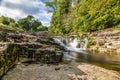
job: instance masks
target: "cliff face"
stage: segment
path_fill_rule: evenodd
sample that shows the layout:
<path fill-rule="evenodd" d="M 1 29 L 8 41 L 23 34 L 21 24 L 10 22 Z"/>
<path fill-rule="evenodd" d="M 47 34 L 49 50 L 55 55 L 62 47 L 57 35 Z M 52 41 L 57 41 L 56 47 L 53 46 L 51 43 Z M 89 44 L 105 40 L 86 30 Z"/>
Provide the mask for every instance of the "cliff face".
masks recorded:
<path fill-rule="evenodd" d="M 7 30 L 0 30 L 0 76 L 6 73 L 8 69 L 18 62 L 33 61 L 39 63 L 39 62 L 46 63 L 56 63 L 61 62 L 63 54 L 63 50 L 65 50 L 61 47 L 56 43 L 55 43 L 53 39 L 45 33 L 44 34 L 42 33 L 31 33 L 19 32 Z"/>
<path fill-rule="evenodd" d="M 120 53 L 120 30 L 104 30 L 102 31 L 94 32 L 90 34 L 90 38 L 93 40 L 94 44 L 95 45 L 91 45 L 89 48 L 89 50 L 93 52 L 94 53 L 98 52 L 99 53 L 110 53 L 108 54 L 116 53 Z"/>

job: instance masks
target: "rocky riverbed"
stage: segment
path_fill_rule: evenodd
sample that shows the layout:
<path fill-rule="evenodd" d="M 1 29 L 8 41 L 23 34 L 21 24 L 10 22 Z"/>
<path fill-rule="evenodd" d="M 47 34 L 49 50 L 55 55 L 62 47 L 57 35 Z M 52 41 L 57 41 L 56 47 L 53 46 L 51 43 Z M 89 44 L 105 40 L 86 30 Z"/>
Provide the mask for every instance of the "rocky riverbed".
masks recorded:
<path fill-rule="evenodd" d="M 48 34 L 40 33 L 28 33 L 22 32 L 4 31 L 0 31 L 0 42 L 1 40 L 0 47 L 0 74 L 6 74 L 3 76 L 3 80 L 120 80 L 120 74 L 114 71 L 105 69 L 97 66 L 86 63 L 83 63 L 77 62 L 73 60 L 69 62 L 63 61 L 62 60 L 64 48 L 55 43 L 52 37 L 48 36 Z M 117 30 L 116 32 L 112 31 L 112 34 L 111 31 L 106 32 L 106 38 L 102 31 L 93 33 L 90 34 L 90 37 L 94 40 L 96 44 L 89 47 L 89 50 L 94 51 L 100 52 L 105 53 L 108 49 L 109 50 L 119 51 L 119 31 Z M 12 64 L 16 64 L 15 67 L 11 69 L 9 69 L 11 65 Z M 115 47 L 115 49 L 107 48 L 111 46 Z M 106 51 L 105 50 L 102 52 L 101 49 L 102 48 L 106 49 Z M 103 43 L 101 44 L 102 41 L 99 40 L 103 39 Z M 21 63 L 17 64 L 16 63 L 20 62 Z M 112 38 L 112 41 L 108 41 L 111 40 Z M 16 58 L 20 57 L 19 58 L 19 59 Z M 112 42 L 114 43 L 109 43 Z M 105 45 L 108 44 L 110 45 Z M 6 71 L 9 70 L 8 72 Z M 109 36 L 108 34 L 109 32 Z M 111 32 L 111 36 L 110 34 Z M 114 35 L 115 33 L 115 37 Z M 117 35 L 117 39 L 116 37 Z"/>
<path fill-rule="evenodd" d="M 105 68 L 98 67 L 90 64 L 84 63 L 77 63 L 73 61 L 69 63 L 61 63 L 56 65 L 40 64 L 29 64 L 23 63 L 15 66 L 15 68 L 11 69 L 3 78 L 3 80 L 120 80 L 120 74 L 119 74 L 116 72 L 104 69 Z"/>

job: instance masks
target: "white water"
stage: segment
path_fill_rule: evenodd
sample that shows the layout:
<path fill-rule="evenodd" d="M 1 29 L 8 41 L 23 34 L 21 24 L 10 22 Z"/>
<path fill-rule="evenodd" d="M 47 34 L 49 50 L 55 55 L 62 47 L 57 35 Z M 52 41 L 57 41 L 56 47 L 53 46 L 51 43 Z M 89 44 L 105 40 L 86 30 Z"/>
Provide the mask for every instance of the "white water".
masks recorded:
<path fill-rule="evenodd" d="M 55 42 L 59 44 L 60 46 L 65 47 L 66 45 L 58 39 L 57 38 L 53 38 Z"/>
<path fill-rule="evenodd" d="M 67 50 L 75 52 L 86 53 L 85 49 L 86 50 L 87 50 L 88 40 L 87 38 L 84 38 L 84 41 L 85 43 L 83 48 L 77 48 L 77 46 L 78 46 L 80 42 L 77 38 L 73 39 L 69 44 L 68 42 L 69 46 L 66 45 L 58 39 L 57 38 L 53 38 L 55 42 L 59 44 L 59 45 L 63 47 Z"/>
<path fill-rule="evenodd" d="M 86 38 L 84 38 L 85 45 L 84 45 L 83 49 L 86 50 L 87 50 L 88 43 L 88 39 Z"/>
<path fill-rule="evenodd" d="M 74 38 L 72 42 L 70 42 L 70 46 L 67 47 L 68 50 L 76 52 L 85 53 L 87 52 L 84 50 L 87 50 L 88 41 L 86 37 L 84 40 L 85 43 L 83 48 L 77 48 L 77 47 L 80 43 L 80 42 L 76 37 L 75 40 Z"/>
<path fill-rule="evenodd" d="M 70 51 L 68 52 L 64 52 L 64 56 L 63 59 L 70 60 L 76 58 L 67 53 L 71 52 L 75 52 L 79 53 L 87 54 L 87 53 L 86 49 L 87 51 L 88 39 L 86 38 L 84 38 L 83 42 L 84 40 L 84 44 L 85 43 L 83 48 L 77 48 L 77 47 L 80 43 L 80 41 L 76 38 L 72 40 L 72 41 L 68 43 L 69 45 L 68 47 L 66 43 L 66 46 L 63 42 L 59 41 L 61 40 L 57 38 L 53 38 L 56 43 L 58 43 L 58 44 L 66 49 L 66 51 Z M 76 54 L 77 53 L 75 53 L 75 54 Z"/>
<path fill-rule="evenodd" d="M 77 47 L 79 43 L 78 44 L 78 39 L 76 37 L 75 40 L 74 38 L 72 42 L 70 42 L 70 47 L 74 48 L 78 48 Z"/>
<path fill-rule="evenodd" d="M 69 52 L 64 52 L 64 54 L 63 59 L 66 60 L 70 60 L 74 59 L 74 57 L 70 55 L 69 56 Z"/>

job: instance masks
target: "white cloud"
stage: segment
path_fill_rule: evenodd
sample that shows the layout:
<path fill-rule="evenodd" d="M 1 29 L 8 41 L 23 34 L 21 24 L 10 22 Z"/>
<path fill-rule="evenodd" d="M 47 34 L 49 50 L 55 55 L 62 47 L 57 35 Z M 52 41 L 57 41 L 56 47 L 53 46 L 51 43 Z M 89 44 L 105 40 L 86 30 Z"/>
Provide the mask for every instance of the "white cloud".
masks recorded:
<path fill-rule="evenodd" d="M 47 12 L 47 8 L 46 8 L 44 3 L 42 1 L 38 0 L 3 0 L 1 4 L 0 5 L 0 16 L 3 16 L 1 15 L 9 17 L 16 19 L 16 20 L 27 16 L 28 15 L 32 15 L 36 18 L 40 20 L 43 24 L 43 25 L 48 26 L 50 25 L 50 22 L 52 14 L 48 14 Z"/>

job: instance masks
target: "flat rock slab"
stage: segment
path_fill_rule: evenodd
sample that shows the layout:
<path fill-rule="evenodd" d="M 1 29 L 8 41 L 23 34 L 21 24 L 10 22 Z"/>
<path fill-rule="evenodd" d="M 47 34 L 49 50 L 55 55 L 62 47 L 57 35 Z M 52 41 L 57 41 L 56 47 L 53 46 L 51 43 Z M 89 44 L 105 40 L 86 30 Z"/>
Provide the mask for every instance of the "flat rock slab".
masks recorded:
<path fill-rule="evenodd" d="M 76 67 L 79 65 L 74 65 L 70 63 L 71 64 L 61 64 L 57 65 L 41 64 L 32 64 L 28 65 L 24 64 L 20 64 L 18 65 L 10 71 L 8 72 L 6 76 L 4 76 L 4 80 L 8 80 L 6 79 L 13 80 L 71 80 L 71 76 L 70 78 L 69 74 L 77 74 L 81 75 L 85 73 L 81 71 Z"/>
<path fill-rule="evenodd" d="M 104 69 L 96 66 L 84 63 L 85 64 L 81 63 L 71 62 L 72 63 L 64 64 L 55 65 L 39 64 L 32 64 L 28 65 L 24 64 L 20 64 L 18 65 L 6 74 L 3 79 L 6 80 L 120 80 L 120 76 L 115 72 L 113 72 L 109 70 Z"/>

